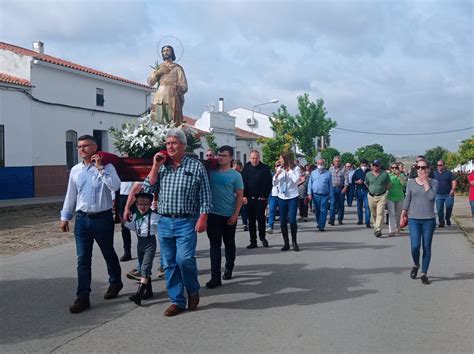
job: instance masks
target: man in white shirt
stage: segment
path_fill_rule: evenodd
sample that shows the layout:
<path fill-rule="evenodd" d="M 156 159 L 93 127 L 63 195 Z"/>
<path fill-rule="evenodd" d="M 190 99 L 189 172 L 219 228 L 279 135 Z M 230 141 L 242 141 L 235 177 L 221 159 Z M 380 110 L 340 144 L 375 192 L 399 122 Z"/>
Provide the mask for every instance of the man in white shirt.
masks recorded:
<path fill-rule="evenodd" d="M 118 258 L 113 246 L 114 224 L 112 213 L 112 196 L 110 192 L 120 190 L 120 180 L 115 169 L 112 164 L 102 165 L 101 156 L 97 153 L 97 144 L 94 138 L 89 135 L 79 137 L 77 146 L 79 154 L 83 161 L 72 168 L 70 172 L 68 187 L 61 215 L 60 229 L 64 232 L 69 232 L 69 222 L 72 218 L 75 210 L 76 215 L 74 232 L 75 236 L 77 253 L 77 268 L 78 278 L 77 299 L 70 308 L 70 313 L 79 313 L 91 307 L 89 299 L 91 280 L 91 269 L 93 244 L 95 239 L 100 248 L 107 265 L 110 286 L 104 295 L 104 299 L 116 298 L 123 285 L 121 279 L 121 270 Z"/>

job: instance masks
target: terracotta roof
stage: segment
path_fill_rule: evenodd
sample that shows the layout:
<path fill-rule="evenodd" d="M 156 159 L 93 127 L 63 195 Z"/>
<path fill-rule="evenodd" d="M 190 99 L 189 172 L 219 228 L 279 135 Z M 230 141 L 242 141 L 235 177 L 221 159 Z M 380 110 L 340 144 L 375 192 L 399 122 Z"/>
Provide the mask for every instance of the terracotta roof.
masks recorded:
<path fill-rule="evenodd" d="M 59 58 L 44 54 L 41 54 L 35 51 L 27 49 L 17 46 L 3 42 L 0 42 L 0 49 L 10 51 L 20 55 L 30 56 L 38 60 L 39 60 L 57 65 L 84 72 L 99 76 L 118 81 L 142 87 L 144 88 L 153 89 L 153 87 L 148 86 L 148 85 L 133 81 L 113 75 L 100 71 L 67 61 Z"/>
<path fill-rule="evenodd" d="M 0 71 L 0 82 L 4 82 L 6 83 L 24 86 L 28 87 L 32 87 L 31 83 L 28 80 L 20 78 L 5 73 L 1 73 Z"/>
<path fill-rule="evenodd" d="M 245 139 L 253 139 L 264 138 L 266 137 L 238 128 L 236 128 L 236 134 L 238 138 Z M 183 116 L 183 121 L 190 126 L 194 127 L 197 120 L 197 119 L 192 118 L 187 116 Z M 203 131 L 199 129 L 195 128 L 197 130 L 201 133 L 204 134 L 209 134 L 209 132 Z"/>

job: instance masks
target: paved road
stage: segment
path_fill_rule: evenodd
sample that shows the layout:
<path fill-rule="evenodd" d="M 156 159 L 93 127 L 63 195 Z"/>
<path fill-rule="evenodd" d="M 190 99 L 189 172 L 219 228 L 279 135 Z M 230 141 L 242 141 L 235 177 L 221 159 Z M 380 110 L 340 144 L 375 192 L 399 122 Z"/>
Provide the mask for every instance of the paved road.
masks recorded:
<path fill-rule="evenodd" d="M 471 245 L 455 226 L 435 233 L 431 270 L 432 285 L 425 286 L 418 280 L 409 279 L 410 262 L 409 241 L 407 236 L 377 239 L 372 236 L 370 231 L 354 224 L 354 208 L 349 208 L 346 225 L 331 227 L 324 233 L 315 233 L 313 222 L 300 224 L 301 252 L 280 252 L 281 234 L 270 235 L 270 249 L 245 250 L 248 239 L 247 233 L 238 232 L 238 256 L 234 279 L 215 290 L 202 289 L 200 311 L 180 315 L 174 318 L 164 318 L 163 313 L 168 304 L 162 281 L 154 281 L 154 288 L 159 296 L 139 308 L 127 300 L 128 295 L 135 290 L 136 284 L 124 278 L 125 288 L 118 299 L 106 301 L 101 298 L 107 287 L 105 266 L 96 247 L 93 268 L 92 309 L 80 315 L 69 315 L 68 307 L 74 299 L 75 285 L 75 251 L 73 243 L 11 257 L 1 257 L 1 297 L 0 352 L 9 352 L 177 352 L 473 352 L 473 291 L 474 287 L 473 256 Z M 208 240 L 203 233 L 199 238 L 197 251 L 201 285 L 209 280 Z M 130 270 L 134 263 L 127 262 L 122 271 Z M 117 245 L 121 239 L 117 233 Z"/>

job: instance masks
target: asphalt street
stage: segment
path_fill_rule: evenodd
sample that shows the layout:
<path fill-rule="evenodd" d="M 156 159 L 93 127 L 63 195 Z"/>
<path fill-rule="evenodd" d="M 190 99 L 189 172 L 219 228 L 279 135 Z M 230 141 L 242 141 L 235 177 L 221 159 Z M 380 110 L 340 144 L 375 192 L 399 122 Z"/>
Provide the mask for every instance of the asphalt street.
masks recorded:
<path fill-rule="evenodd" d="M 123 277 L 125 286 L 117 300 L 103 300 L 103 294 L 108 286 L 106 268 L 99 249 L 95 246 L 93 263 L 92 308 L 82 314 L 70 315 L 68 308 L 75 298 L 76 278 L 76 256 L 74 243 L 8 257 L 1 257 L 1 297 L 0 352 L 310 352 L 466 352 L 473 353 L 474 275 L 473 248 L 456 226 L 435 231 L 432 260 L 429 275 L 432 282 L 429 286 L 409 278 L 411 263 L 408 235 L 378 239 L 364 226 L 355 225 L 355 208 L 347 208 L 345 225 L 327 227 L 326 233 L 316 232 L 314 222 L 300 223 L 299 236 L 301 251 L 280 252 L 282 242 L 280 232 L 269 236 L 270 248 L 246 249 L 248 234 L 239 226 L 237 236 L 238 253 L 234 278 L 218 289 L 209 290 L 203 286 L 210 279 L 208 243 L 206 233 L 199 235 L 197 255 L 202 290 L 199 310 L 182 314 L 173 318 L 164 318 L 163 313 L 169 304 L 163 281 L 153 281 L 156 297 L 137 308 L 127 297 L 136 290 L 136 283 Z M 122 274 L 134 267 L 135 260 L 122 264 Z M 121 256 L 121 236 L 116 232 L 116 248 Z M 154 269 L 159 265 L 156 257 Z"/>

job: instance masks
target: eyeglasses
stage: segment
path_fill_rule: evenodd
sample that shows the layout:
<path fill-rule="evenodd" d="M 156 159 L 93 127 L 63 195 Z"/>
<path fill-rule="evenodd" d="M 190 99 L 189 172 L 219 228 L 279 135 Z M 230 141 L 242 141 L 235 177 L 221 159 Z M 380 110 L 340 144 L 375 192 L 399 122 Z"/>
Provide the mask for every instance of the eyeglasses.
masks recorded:
<path fill-rule="evenodd" d="M 211 154 L 207 154 L 206 157 L 213 157 L 213 155 Z"/>
<path fill-rule="evenodd" d="M 77 145 L 77 149 L 81 149 L 86 148 L 94 144 L 91 143 L 89 144 Z"/>
<path fill-rule="evenodd" d="M 391 169 L 397 169 L 398 171 L 399 167 L 397 166 L 392 166 Z"/>
<path fill-rule="evenodd" d="M 428 169 L 428 166 L 415 166 L 416 170 L 420 170 L 418 169 L 424 170 Z"/>

